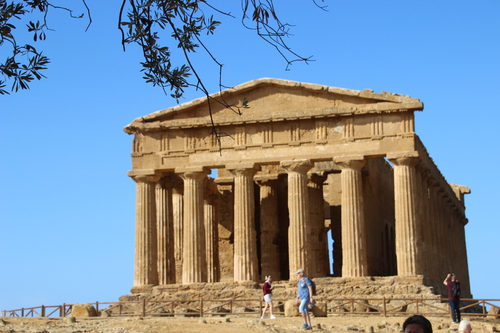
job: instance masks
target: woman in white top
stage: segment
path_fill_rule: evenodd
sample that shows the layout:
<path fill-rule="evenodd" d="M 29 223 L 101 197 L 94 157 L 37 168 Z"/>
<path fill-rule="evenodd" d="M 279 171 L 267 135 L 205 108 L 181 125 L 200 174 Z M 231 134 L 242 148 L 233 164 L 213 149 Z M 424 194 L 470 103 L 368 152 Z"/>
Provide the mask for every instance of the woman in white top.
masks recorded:
<path fill-rule="evenodd" d="M 263 289 L 264 300 L 266 304 L 263 310 L 261 318 L 263 319 L 267 318 L 265 316 L 266 309 L 269 308 L 270 316 L 271 319 L 276 319 L 276 318 L 273 314 L 272 292 L 273 288 L 275 287 L 271 285 L 272 280 L 272 276 L 268 275 L 265 277 L 266 281 L 264 282 Z"/>

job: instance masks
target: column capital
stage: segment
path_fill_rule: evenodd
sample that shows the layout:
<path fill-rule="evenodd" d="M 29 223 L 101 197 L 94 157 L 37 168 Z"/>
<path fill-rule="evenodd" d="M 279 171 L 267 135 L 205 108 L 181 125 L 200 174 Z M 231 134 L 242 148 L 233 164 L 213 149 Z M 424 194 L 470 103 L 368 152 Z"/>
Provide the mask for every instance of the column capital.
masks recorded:
<path fill-rule="evenodd" d="M 334 158 L 333 160 L 338 167 L 342 170 L 347 169 L 361 170 L 362 167 L 366 164 L 366 160 L 364 156 L 360 155 L 352 155 L 350 156 L 345 156 Z"/>
<path fill-rule="evenodd" d="M 148 169 L 146 170 L 133 170 L 128 172 L 127 175 L 133 179 L 136 183 L 142 182 L 149 183 L 154 183 L 158 182 L 161 178 L 161 176 L 156 170 Z"/>
<path fill-rule="evenodd" d="M 183 181 L 179 175 L 174 173 L 167 173 L 167 174 L 163 176 L 159 182 L 159 183 L 163 188 L 167 189 L 182 188 L 183 184 Z"/>
<path fill-rule="evenodd" d="M 275 175 L 262 175 L 254 177 L 254 181 L 260 186 L 266 186 L 270 185 L 275 184 L 277 183 L 279 179 L 279 175 L 277 174 L 273 174 Z"/>
<path fill-rule="evenodd" d="M 310 172 L 312 173 L 308 173 L 308 180 L 311 182 L 318 184 L 322 184 L 327 178 L 327 174 L 324 172 L 319 172 L 321 173 L 315 172 Z"/>
<path fill-rule="evenodd" d="M 209 169 L 205 167 L 191 166 L 189 167 L 180 167 L 175 169 L 175 172 L 180 175 L 183 179 L 202 179 L 208 175 L 209 173 L 210 175 L 210 169 Z"/>
<path fill-rule="evenodd" d="M 417 151 L 410 151 L 406 152 L 390 153 L 386 156 L 389 161 L 397 166 L 415 166 L 419 163 L 420 159 L 419 154 Z"/>
<path fill-rule="evenodd" d="M 280 162 L 280 166 L 288 173 L 292 172 L 303 173 L 307 173 L 314 165 L 311 161 L 307 159 L 302 159 L 304 160 L 290 160 L 282 161 Z"/>
<path fill-rule="evenodd" d="M 230 164 L 226 165 L 226 169 L 231 172 L 234 176 L 242 175 L 247 176 L 253 176 L 260 168 L 259 166 L 254 163 L 240 163 L 236 164 Z"/>

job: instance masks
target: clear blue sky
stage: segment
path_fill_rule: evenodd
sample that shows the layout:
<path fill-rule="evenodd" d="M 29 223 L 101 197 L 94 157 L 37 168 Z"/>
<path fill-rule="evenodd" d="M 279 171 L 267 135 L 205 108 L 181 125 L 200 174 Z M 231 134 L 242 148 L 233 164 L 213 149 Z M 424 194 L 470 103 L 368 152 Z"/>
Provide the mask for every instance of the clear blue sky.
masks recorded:
<path fill-rule="evenodd" d="M 0 310 L 43 305 L 117 300 L 119 296 L 129 293 L 133 280 L 135 208 L 135 184 L 126 174 L 131 168 L 131 137 L 121 129 L 136 118 L 177 104 L 160 90 L 145 83 L 140 72 L 140 52 L 132 46 L 124 54 L 120 42 L 120 34 L 116 27 L 120 1 L 86 0 L 92 11 L 93 22 L 88 32 L 84 32 L 87 22 L 71 20 L 63 13 L 56 13 L 48 19 L 52 29 L 47 41 L 37 44 L 52 61 L 45 80 L 32 83 L 31 90 L 0 97 L 0 178 Z M 500 226 L 498 214 L 500 179 L 494 170 L 500 161 L 498 153 L 498 123 L 500 119 L 497 97 L 500 90 L 499 1 L 326 1 L 330 12 L 323 12 L 307 1 L 274 0 L 283 20 L 295 24 L 289 42 L 297 52 L 317 60 L 308 65 L 297 63 L 285 72 L 285 63 L 273 49 L 240 26 L 240 19 L 219 18 L 224 22 L 207 44 L 224 67 L 224 84 L 232 86 L 263 77 L 279 78 L 360 90 L 388 91 L 422 99 L 426 109 L 416 115 L 416 131 L 448 182 L 469 186 L 473 193 L 465 197 L 469 222 L 466 227 L 467 248 L 472 290 L 474 297 L 500 299 L 500 290 L 491 287 L 500 270 L 496 256 Z M 217 70 L 207 58 L 197 57 L 211 93 L 217 91 Z M 188 91 L 183 102 L 202 96 L 200 92 Z M 239 1 L 234 1 L 232 13 L 239 16 Z M 5 51 L 0 49 L 0 60 L 5 58 Z M 218 0 L 220 7 L 230 2 Z"/>

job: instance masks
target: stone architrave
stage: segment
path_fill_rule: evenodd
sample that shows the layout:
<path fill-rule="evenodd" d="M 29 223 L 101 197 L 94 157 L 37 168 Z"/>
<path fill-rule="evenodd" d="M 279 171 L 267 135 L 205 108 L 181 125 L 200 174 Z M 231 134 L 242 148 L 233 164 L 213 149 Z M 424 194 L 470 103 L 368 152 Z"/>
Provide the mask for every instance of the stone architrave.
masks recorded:
<path fill-rule="evenodd" d="M 206 261 L 204 223 L 204 217 L 203 182 L 209 172 L 207 168 L 189 167 L 176 169 L 176 173 L 180 173 L 184 183 L 184 210 L 183 233 L 183 254 L 182 283 L 185 284 L 203 282 L 204 274 L 206 277 Z"/>
<path fill-rule="evenodd" d="M 361 169 L 365 164 L 365 160 L 363 156 L 346 156 L 348 157 L 334 159 L 334 161 L 341 170 L 341 199 L 342 207 L 341 211 L 343 258 L 342 277 L 358 277 L 367 275 L 367 243 L 365 229 L 366 231 L 364 212 Z"/>
<path fill-rule="evenodd" d="M 417 245 L 418 237 L 418 224 L 419 212 L 417 212 L 419 195 L 417 193 L 417 185 L 416 166 L 420 160 L 417 152 L 405 152 L 407 153 L 391 154 L 386 157 L 394 164 L 394 180 L 395 202 L 395 218 L 397 267 L 399 276 L 410 276 L 420 274 L 419 250 Z"/>
<path fill-rule="evenodd" d="M 255 164 L 249 164 L 227 165 L 226 167 L 234 176 L 234 281 L 240 282 L 247 281 L 258 281 L 257 243 L 255 225 L 254 183 L 253 177 L 257 171 Z"/>
<path fill-rule="evenodd" d="M 325 227 L 324 203 L 323 192 L 323 182 L 327 179 L 327 174 L 313 173 L 308 173 L 309 207 L 310 205 L 310 226 L 309 230 L 311 242 L 312 270 L 309 274 L 310 277 L 316 277 L 327 276 L 329 272 L 329 257 L 324 254 L 328 252 L 327 230 Z"/>
<path fill-rule="evenodd" d="M 289 220 L 289 231 L 288 235 L 289 241 L 289 267 L 290 277 L 295 277 L 298 269 L 305 269 L 307 275 L 312 269 L 312 260 L 310 250 L 310 240 L 307 232 L 310 220 L 309 201 L 309 195 L 307 185 L 307 173 L 314 165 L 308 160 L 293 160 L 289 161 L 281 161 L 280 166 L 288 173 L 288 198 Z"/>
<path fill-rule="evenodd" d="M 277 174 L 269 176 L 262 176 L 255 180 L 260 188 L 260 220 L 261 270 L 263 275 L 271 275 L 273 280 L 281 280 L 279 256 L 279 246 L 275 243 L 279 235 L 278 204 L 277 190 L 278 178 Z"/>
<path fill-rule="evenodd" d="M 159 176 L 152 174 L 140 174 L 133 172 L 129 173 L 136 183 L 136 229 L 134 277 L 134 287 L 139 287 L 158 284 L 157 264 L 156 211 L 155 189 L 156 183 L 160 180 Z"/>

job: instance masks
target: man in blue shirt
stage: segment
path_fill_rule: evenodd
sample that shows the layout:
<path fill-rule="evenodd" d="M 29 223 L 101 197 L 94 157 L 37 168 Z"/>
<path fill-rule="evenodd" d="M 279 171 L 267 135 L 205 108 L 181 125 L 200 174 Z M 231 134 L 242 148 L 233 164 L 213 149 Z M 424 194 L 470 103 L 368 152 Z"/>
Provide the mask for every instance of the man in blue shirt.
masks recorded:
<path fill-rule="evenodd" d="M 301 313 L 304 320 L 304 323 L 302 327 L 303 330 L 311 330 L 312 328 L 309 312 L 308 305 L 310 304 L 314 304 L 312 287 L 312 283 L 310 279 L 306 277 L 303 269 L 299 269 L 296 273 L 298 276 L 298 293 L 296 301 L 297 305 L 300 301 L 299 309 L 300 314 Z"/>

